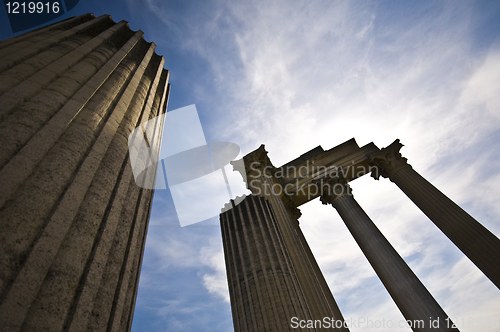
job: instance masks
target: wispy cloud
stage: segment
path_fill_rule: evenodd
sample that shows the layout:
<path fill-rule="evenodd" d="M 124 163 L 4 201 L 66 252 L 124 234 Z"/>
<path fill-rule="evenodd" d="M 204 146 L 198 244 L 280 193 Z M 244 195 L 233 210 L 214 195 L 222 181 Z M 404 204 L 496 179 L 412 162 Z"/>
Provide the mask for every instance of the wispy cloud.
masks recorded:
<path fill-rule="evenodd" d="M 264 143 L 274 164 L 278 166 L 319 145 L 327 149 L 354 137 L 361 146 L 372 141 L 382 148 L 398 137 L 405 145 L 402 151 L 414 168 L 468 211 L 493 232 L 500 236 L 499 182 L 500 106 L 500 50 L 498 38 L 490 39 L 490 43 L 478 43 L 483 20 L 491 14 L 466 1 L 376 4 L 357 1 L 281 1 L 233 3 L 214 1 L 203 4 L 202 9 L 183 6 L 178 15 L 167 6 L 152 0 L 147 3 L 172 29 L 183 52 L 195 53 L 199 73 L 188 72 L 179 84 L 189 86 L 205 127 L 205 133 L 211 140 L 230 141 L 241 145 L 244 154 Z M 376 224 L 449 314 L 455 317 L 498 317 L 498 291 L 409 200 L 394 184 L 385 179 L 377 182 L 367 178 L 353 181 L 354 195 Z M 302 207 L 301 226 L 345 316 L 403 318 L 333 208 L 311 201 Z M 227 299 L 227 290 L 219 239 L 213 235 L 207 242 L 199 234 L 186 242 L 198 249 L 184 248 L 173 239 L 171 248 L 154 249 L 165 258 L 165 266 L 198 267 L 202 284 L 214 299 Z M 485 331 L 489 329 L 469 327 L 461 331 Z"/>
<path fill-rule="evenodd" d="M 213 238 L 211 238 L 209 246 L 202 247 L 200 251 L 200 261 L 207 265 L 211 271 L 203 274 L 203 283 L 210 293 L 216 294 L 224 299 L 229 304 L 229 292 L 227 283 L 226 272 L 222 248 L 222 243 Z"/>

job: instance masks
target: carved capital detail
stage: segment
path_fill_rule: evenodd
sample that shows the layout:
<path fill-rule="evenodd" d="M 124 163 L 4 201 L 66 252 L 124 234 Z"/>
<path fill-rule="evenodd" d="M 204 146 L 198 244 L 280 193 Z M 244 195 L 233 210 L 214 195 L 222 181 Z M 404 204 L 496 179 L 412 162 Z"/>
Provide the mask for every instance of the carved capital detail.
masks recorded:
<path fill-rule="evenodd" d="M 352 190 L 347 181 L 342 175 L 342 172 L 336 172 L 335 174 L 331 174 L 325 177 L 320 178 L 313 181 L 312 184 L 318 186 L 320 193 L 320 200 L 324 205 L 331 204 L 333 205 L 333 202 L 339 198 L 346 195 L 352 195 Z"/>
<path fill-rule="evenodd" d="M 276 168 L 271 162 L 267 154 L 268 154 L 263 143 L 259 148 L 253 151 L 248 154 L 243 158 L 247 179 L 251 180 L 264 176 L 271 177 L 276 172 Z"/>
<path fill-rule="evenodd" d="M 290 197 L 284 193 L 281 196 L 281 198 L 287 210 L 292 216 L 298 220 L 301 216 L 302 214 L 299 208 L 296 206 L 291 197 Z"/>
<path fill-rule="evenodd" d="M 381 149 L 380 152 L 368 155 L 370 161 L 371 171 L 371 176 L 377 180 L 379 180 L 380 176 L 387 178 L 391 178 L 392 175 L 396 173 L 400 169 L 406 167 L 412 167 L 407 162 L 407 158 L 402 157 L 400 150 L 404 145 L 400 143 L 400 139 L 396 139 L 393 143 L 386 147 Z"/>

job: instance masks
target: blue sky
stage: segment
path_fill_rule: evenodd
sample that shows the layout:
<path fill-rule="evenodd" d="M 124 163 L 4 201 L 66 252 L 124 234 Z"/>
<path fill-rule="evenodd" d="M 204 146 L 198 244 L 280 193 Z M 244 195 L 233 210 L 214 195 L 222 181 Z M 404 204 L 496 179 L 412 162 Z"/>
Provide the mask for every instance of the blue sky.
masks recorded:
<path fill-rule="evenodd" d="M 405 146 L 401 151 L 413 167 L 496 235 L 500 236 L 500 73 L 500 1 L 247 1 L 243 2 L 146 0 L 99 1 L 82 0 L 66 17 L 91 12 L 97 15 L 110 14 L 115 21 L 127 20 L 132 30 L 144 30 L 146 41 L 155 41 L 157 53 L 165 57 L 165 68 L 170 70 L 171 89 L 169 111 L 196 103 L 207 141 L 234 142 L 246 154 L 264 143 L 276 167 L 321 144 L 326 150 L 354 137 L 360 146 L 373 141 L 379 147 L 387 146 L 398 137 Z M 169 191 L 157 191 L 155 195 L 132 331 L 233 331 L 219 228 L 217 218 L 183 228 L 179 228 Z M 447 312 L 464 331 L 499 331 L 498 327 L 474 326 L 469 319 L 500 323 L 500 292 L 387 178 L 378 181 L 365 177 L 352 182 L 355 198 Z M 336 212 L 316 200 L 302 206 L 301 226 L 345 318 L 403 319 Z M 0 17 L 0 39 L 12 37 L 3 10 Z M 359 327 L 350 331 L 378 331 Z"/>

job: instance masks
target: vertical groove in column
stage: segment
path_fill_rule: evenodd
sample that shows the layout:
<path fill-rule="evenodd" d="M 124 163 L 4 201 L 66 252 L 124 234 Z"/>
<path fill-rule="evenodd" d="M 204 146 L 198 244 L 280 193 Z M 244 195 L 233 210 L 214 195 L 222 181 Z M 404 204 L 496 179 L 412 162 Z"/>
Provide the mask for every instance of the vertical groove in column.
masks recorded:
<path fill-rule="evenodd" d="M 132 324 L 138 290 L 140 275 L 145 247 L 154 194 L 154 191 L 147 191 L 148 199 L 145 203 L 147 206 L 147 212 L 138 224 L 138 228 L 141 233 L 136 245 L 136 265 L 131 267 L 131 282 L 127 294 L 128 298 L 126 302 L 129 304 L 128 311 L 124 311 L 122 317 L 122 326 L 121 331 L 130 331 Z M 169 72 L 163 69 L 164 58 L 159 56 L 160 62 L 158 69 L 160 76 L 159 84 L 156 91 L 149 118 L 150 120 L 156 117 L 155 130 L 153 142 L 157 145 L 151 144 L 151 148 L 155 151 L 159 151 L 161 147 L 161 140 L 164 124 L 164 117 L 159 117 L 166 112 L 170 88 L 168 82 Z"/>
<path fill-rule="evenodd" d="M 410 167 L 403 167 L 390 178 L 425 214 L 498 288 L 500 288 L 500 246 L 500 240 L 492 233 L 445 195 L 414 170 Z"/>
<path fill-rule="evenodd" d="M 12 42 L 2 44 L 5 54 L 22 54 L 23 59 L 15 63 L 53 61 L 43 57 L 65 54 L 46 72 L 57 80 L 46 77 L 40 91 L 51 104 L 45 115 L 30 119 L 32 131 L 27 132 L 17 108 L 13 109 L 12 118 L 20 118 L 0 128 L 0 135 L 14 136 L 8 147 L 0 173 L 0 181 L 6 180 L 6 190 L 0 194 L 0 258 L 5 264 L 0 273 L 0 320 L 4 329 L 18 331 L 50 330 L 55 331 L 102 331 L 107 329 L 121 331 L 130 329 L 153 193 L 135 183 L 128 155 L 128 135 L 139 125 L 166 111 L 169 87 L 167 71 L 163 69 L 163 58 L 154 54 L 154 46 L 143 41 L 141 32 L 134 33 L 122 22 L 115 24 L 106 16 L 93 20 L 91 15 L 85 15 L 77 19 L 71 19 Z M 148 129 L 155 138 L 154 148 L 158 148 L 163 125 L 160 120 Z M 80 38 L 87 41 L 81 45 L 71 44 L 69 52 L 51 51 L 60 45 Z M 42 73 L 31 76 L 24 70 L 17 79 L 25 82 Z M 18 45 L 33 40 L 39 41 L 28 49 Z M 43 103 L 33 103 L 31 107 L 36 111 Z M 20 127 L 11 131 L 5 127 Z M 26 106 L 20 103 L 19 110 Z"/>
<path fill-rule="evenodd" d="M 228 284 L 233 282 L 236 283 L 237 277 L 235 274 L 236 269 L 234 256 L 236 251 L 229 235 L 228 216 L 227 214 L 221 214 L 220 217 L 222 240 L 227 244 L 223 246 L 224 257 Z M 234 331 L 243 331 L 245 330 L 242 325 L 246 322 L 245 312 L 244 312 L 242 303 L 243 297 L 241 292 L 241 288 L 234 286 L 229 286 L 230 303 L 233 320 Z"/>
<path fill-rule="evenodd" d="M 91 312 L 84 330 L 89 331 L 94 331 L 98 329 L 106 330 L 114 305 L 113 305 L 120 279 L 122 268 L 122 262 L 127 250 L 127 245 L 132 226 L 133 219 L 126 216 L 135 215 L 136 207 L 136 203 L 139 198 L 140 189 L 131 178 L 119 217 L 116 231 L 112 240 L 111 248 L 109 252 L 103 274 L 97 285 L 98 289 L 95 299 L 91 308 Z"/>
<path fill-rule="evenodd" d="M 31 78 L 37 73 L 74 50 L 80 47 L 92 38 L 86 35 L 77 35 L 31 58 L 29 58 L 0 74 L 0 100 L 3 102 L 8 102 L 6 106 L 6 110 L 1 113 L 4 114 L 16 106 L 16 104 L 12 102 L 17 100 L 19 103 L 23 101 L 16 93 L 24 93 L 33 91 L 32 94 L 38 91 L 32 88 L 36 87 L 39 88 L 45 86 L 44 84 L 32 84 L 30 85 L 25 82 L 27 79 Z M 13 88 L 22 84 L 31 88 L 29 91 L 20 91 L 20 89 L 13 90 Z M 6 94 L 7 90 L 11 93 Z M 2 118 L 6 117 L 3 114 Z"/>
<path fill-rule="evenodd" d="M 91 32 L 97 34 L 79 34 L 50 49 L 27 60 L 0 75 L 0 94 L 5 91 L 0 97 L 0 101 L 4 106 L 0 115 L 0 120 L 8 117 L 15 107 L 29 99 L 33 99 L 44 89 L 53 90 L 52 86 L 55 80 L 60 81 L 65 79 L 65 83 L 80 86 L 98 69 L 87 66 L 82 68 L 77 68 L 84 63 L 80 61 L 98 49 L 102 52 L 107 49 L 112 53 L 116 53 L 115 47 L 120 49 L 131 31 L 127 31 L 125 21 L 114 24 L 110 20 L 98 30 Z M 61 93 L 68 96 L 72 95 L 71 89 L 62 89 Z M 71 75 L 75 77 L 64 77 Z"/>
<path fill-rule="evenodd" d="M 230 224 L 231 220 L 229 213 L 220 214 L 221 224 L 221 230 L 223 230 L 222 242 L 226 244 L 223 245 L 224 253 L 224 259 L 226 263 L 226 272 L 228 284 L 231 307 L 231 311 L 233 315 L 233 323 L 235 331 L 246 331 L 251 329 L 245 325 L 252 320 L 246 318 L 243 301 L 243 294 L 238 277 L 238 265 L 236 260 L 237 254 L 240 252 L 236 249 L 233 238 L 230 236 L 231 232 Z"/>
<path fill-rule="evenodd" d="M 41 35 L 42 38 L 48 34 L 50 36 L 50 32 L 57 33 L 57 30 L 66 30 L 70 28 L 95 18 L 93 14 L 88 13 L 80 16 L 69 18 L 53 24 L 40 28 L 34 30 L 0 42 L 0 51 L 8 47 L 7 53 L 23 48 L 31 44 L 31 40 L 35 37 Z M 3 54 L 3 50 L 0 54 L 0 58 Z"/>
<path fill-rule="evenodd" d="M 143 111 L 138 121 L 136 117 L 131 117 L 130 121 L 123 122 L 113 140 L 107 152 L 108 159 L 103 160 L 102 165 L 106 165 L 106 168 L 111 170 L 111 173 L 101 177 L 111 178 L 118 168 L 118 162 L 121 162 L 121 170 L 115 173 L 120 174 L 120 179 L 122 172 L 126 174 L 124 183 L 116 182 L 116 187 L 111 195 L 112 199 L 106 208 L 105 215 L 95 238 L 91 254 L 87 260 L 85 271 L 82 275 L 79 284 L 79 288 L 71 306 L 74 311 L 66 317 L 67 323 L 71 322 L 72 326 L 79 326 L 81 330 L 86 326 L 90 312 L 91 303 L 93 303 L 98 287 L 99 276 L 103 276 L 103 270 L 106 264 L 111 247 L 111 243 L 117 228 L 118 219 L 129 183 L 133 175 L 131 171 L 130 167 L 126 167 L 128 163 L 127 142 L 124 138 L 128 136 L 135 127 L 148 120 L 150 115 L 151 105 L 148 101 L 144 102 L 144 98 L 140 98 L 135 104 L 131 104 L 130 109 L 132 110 L 139 109 L 144 104 Z M 152 76 L 153 80 L 148 96 L 148 100 L 153 98 L 157 93 L 157 89 L 162 69 L 163 61 L 158 59 L 150 62 L 150 73 L 146 73 L 145 77 Z M 95 209 L 97 205 L 95 202 L 90 205 Z M 115 169 L 109 167 L 114 163 L 116 164 Z M 102 187 L 97 187 L 98 191 L 102 191 Z M 140 93 L 140 89 L 136 89 L 136 93 Z M 118 185 L 123 188 L 118 190 Z M 156 69 L 156 75 L 152 75 Z"/>
<path fill-rule="evenodd" d="M 288 254 L 286 246 L 280 239 L 280 230 L 270 206 L 264 198 L 250 195 L 236 206 L 221 214 L 221 225 L 228 281 L 233 311 L 233 319 L 235 331 L 290 331 L 291 317 L 300 317 L 300 319 L 312 319 L 304 316 L 303 308 L 306 302 L 301 291 L 292 285 L 298 284 L 296 274 L 292 266 L 286 264 Z"/>
<path fill-rule="evenodd" d="M 123 70 L 123 65 L 119 70 L 117 68 L 131 51 L 142 36 L 142 32 L 138 32 L 89 80 L 89 81 L 80 88 L 76 94 L 46 123 L 43 126 L 8 162 L 0 171 L 0 181 L 3 186 L 2 191 L 0 191 L 0 206 L 4 205 L 6 201 L 28 177 L 43 157 L 61 136 L 63 132 L 77 116 L 78 114 L 96 93 L 104 83 L 116 78 L 110 76 L 115 72 Z"/>
<path fill-rule="evenodd" d="M 296 219 L 291 217 L 282 200 L 278 195 L 273 195 L 270 189 L 273 184 L 271 177 L 265 177 L 259 182 L 267 183 L 268 189 L 261 188 L 263 193 L 268 193 L 270 202 L 273 207 L 281 215 L 277 219 L 283 232 L 284 240 L 289 250 L 300 281 L 300 285 L 305 295 L 312 319 L 322 319 L 325 317 L 332 317 L 336 320 L 343 321 L 343 317 L 326 283 L 322 284 L 321 279 L 323 277 L 315 259 L 308 245 L 304 246 L 301 237 L 303 235 Z M 336 331 L 349 331 L 348 329 L 344 327 L 332 329 Z M 330 296 L 325 295 L 329 292 Z"/>
<path fill-rule="evenodd" d="M 312 319 L 322 319 L 330 314 L 326 309 L 327 304 L 320 300 L 323 298 L 321 291 L 318 289 L 314 274 L 301 244 L 297 237 L 297 233 L 293 224 L 297 224 L 297 221 L 290 217 L 280 197 L 274 195 L 270 195 L 270 204 L 278 215 L 277 219 L 280 224 L 284 241 L 286 245 L 289 249 L 291 258 L 296 269 L 298 277 L 300 281 L 299 285 L 305 295 Z M 269 177 L 262 180 L 270 189 L 273 184 Z"/>
<path fill-rule="evenodd" d="M 15 52 L 5 54 L 2 58 L 2 62 L 0 65 L 0 73 L 22 62 L 27 59 L 36 55 L 78 34 L 83 33 L 96 27 L 104 22 L 109 21 L 110 17 L 109 15 L 103 15 L 98 18 L 91 20 L 76 26 L 68 30 L 63 30 L 59 33 L 53 36 L 34 44 L 30 44 L 28 47 L 22 48 Z"/>
<path fill-rule="evenodd" d="M 269 202 L 266 200 L 266 210 L 273 218 L 276 229 L 280 230 L 277 232 L 269 232 L 273 240 L 272 242 L 275 252 L 283 252 L 284 256 L 277 255 L 283 277 L 283 286 L 284 302 L 289 311 L 286 312 L 295 312 L 297 316 L 295 317 L 312 317 L 297 275 L 293 273 L 291 278 L 285 278 L 287 271 L 294 271 L 295 269 L 288 250 L 286 249 L 284 240 L 279 225 L 278 225 L 276 216 Z M 265 229 L 269 230 L 273 229 L 268 221 Z M 290 296 L 295 293 L 301 295 L 297 297 Z M 291 298 L 292 300 L 286 300 L 286 298 Z M 287 317 L 285 318 L 289 319 L 292 317 Z"/>
<path fill-rule="evenodd" d="M 111 325 L 108 324 L 108 329 L 120 331 L 128 324 L 129 320 L 125 318 L 131 312 L 132 299 L 135 295 L 137 282 L 134 274 L 134 270 L 139 264 L 143 251 L 142 241 L 145 231 L 146 221 L 149 215 L 149 205 L 152 200 L 152 192 L 141 188 L 140 198 L 143 202 L 138 201 L 138 218 L 134 218 L 134 223 L 129 238 L 125 259 L 122 267 L 122 271 L 115 296 L 114 304 L 110 321 Z M 143 107 L 141 118 L 137 124 L 144 123 L 149 120 L 150 116 L 151 108 L 161 76 L 163 62 L 163 58 L 153 55 L 142 81 L 143 87 L 150 86 L 146 95 L 140 96 L 140 100 L 136 108 Z M 131 126 L 121 137 L 127 137 L 135 127 Z M 161 134 L 162 123 L 155 127 Z M 152 44 L 148 52 L 155 48 Z M 137 89 L 136 95 L 139 96 L 140 90 Z M 129 116 L 135 114 L 128 112 Z M 130 105 L 134 105 L 133 101 Z M 148 159 L 145 163 L 149 163 Z M 141 186 L 144 187 L 144 182 Z"/>
<path fill-rule="evenodd" d="M 256 239 L 249 240 L 248 229 L 252 219 L 250 212 L 250 201 L 244 203 L 241 209 L 235 209 L 235 211 L 238 215 L 240 230 L 239 234 L 241 249 L 244 254 L 244 260 L 243 262 L 246 268 L 247 281 L 246 286 L 249 290 L 252 301 L 250 302 L 253 308 L 256 318 L 257 329 L 260 331 L 274 328 L 268 323 L 273 320 L 268 318 L 269 311 L 264 307 L 265 300 L 263 299 L 264 295 L 259 282 L 260 280 L 257 275 L 258 272 L 262 273 L 262 268 L 255 263 L 257 256 L 255 243 Z"/>
<path fill-rule="evenodd" d="M 129 331 L 131 330 L 135 307 L 142 264 L 148 229 L 152 208 L 152 203 L 154 195 L 154 191 L 148 191 L 148 198 L 145 203 L 149 204 L 146 212 L 140 221 L 137 226 L 140 232 L 137 243 L 136 255 L 137 259 L 134 261 L 134 265 L 131 266 L 131 281 L 129 285 L 129 289 L 127 291 L 127 297 L 126 302 L 128 306 L 128 310 L 123 310 L 121 331 Z"/>
<path fill-rule="evenodd" d="M 143 102 L 149 82 L 145 77 L 145 68 L 141 64 L 137 68 L 132 78 L 116 103 L 116 107 L 103 109 L 103 114 L 87 120 L 87 123 L 97 120 L 101 122 L 98 136 L 92 145 L 84 163 L 88 160 L 93 162 L 95 169 L 92 173 L 92 177 L 86 187 L 87 191 L 73 222 L 65 237 L 50 269 L 48 275 L 56 275 L 49 281 L 45 280 L 40 289 L 37 298 L 31 307 L 28 316 L 31 317 L 44 316 L 49 326 L 63 325 L 67 312 L 61 312 L 47 311 L 47 307 L 58 298 L 58 302 L 65 307 L 70 307 L 74 290 L 77 286 L 81 275 L 84 271 L 85 263 L 96 236 L 100 237 L 99 228 L 100 220 L 106 220 L 103 216 L 116 179 L 117 170 L 114 170 L 114 164 L 119 165 L 120 157 L 109 150 L 115 136 L 119 140 L 126 140 L 119 127 L 123 120 L 126 127 L 131 127 L 128 131 L 132 131 L 143 107 Z M 142 62 L 147 65 L 152 55 L 153 49 L 144 45 L 147 52 Z M 29 331 L 29 324 L 37 325 L 39 329 L 45 327 L 39 321 L 31 320 L 26 320 L 24 324 Z M 125 143 L 120 150 L 118 146 L 119 153 L 126 155 L 127 151 Z M 127 111 L 129 103 L 131 109 L 139 110 L 130 115 Z M 83 127 L 80 132 L 85 132 L 87 128 Z"/>
<path fill-rule="evenodd" d="M 305 299 L 302 303 L 301 310 L 296 317 L 306 320 L 311 319 L 322 319 L 331 315 L 329 311 L 325 310 L 327 304 L 321 301 L 323 296 L 317 286 L 314 274 L 310 269 L 310 266 L 302 247 L 296 236 L 296 230 L 293 226 L 298 224 L 297 220 L 290 216 L 280 197 L 272 193 L 271 189 L 274 184 L 272 177 L 263 176 L 260 181 L 262 188 L 262 192 L 267 194 L 271 211 L 276 218 L 277 227 L 280 231 L 279 234 L 283 242 L 283 247 L 286 248 L 286 254 L 290 259 L 290 265 L 296 273 L 297 278 L 296 289 Z"/>
<path fill-rule="evenodd" d="M 261 281 L 264 279 L 260 287 L 260 292 L 268 294 L 271 298 L 276 298 L 270 284 L 270 280 L 274 275 L 274 271 L 273 267 L 277 262 L 271 262 L 268 251 L 261 249 L 267 249 L 266 247 L 267 242 L 265 237 L 262 237 L 262 233 L 257 232 L 264 220 L 265 216 L 262 215 L 263 207 L 258 203 L 262 202 L 254 202 L 257 204 L 248 206 L 249 214 L 250 215 L 248 227 L 244 234 L 252 237 L 254 241 L 256 254 L 254 263 L 253 270 L 262 273 L 263 278 L 257 275 L 256 280 Z M 267 311 L 270 317 L 270 323 L 264 318 L 264 323 L 276 331 L 282 331 L 282 327 L 280 323 L 275 301 L 267 301 L 262 303 L 261 309 L 262 308 Z M 272 321 L 275 325 L 270 325 Z"/>
<path fill-rule="evenodd" d="M 97 234 L 104 233 L 102 236 L 94 241 L 92 251 L 83 272 L 80 276 L 79 284 L 65 319 L 63 331 L 85 331 L 96 299 L 100 281 L 103 276 L 106 266 L 106 262 L 111 251 L 112 239 L 110 233 L 114 233 L 119 223 L 120 212 L 123 210 L 123 203 L 126 199 L 127 190 L 130 185 L 135 185 L 131 181 L 132 174 L 125 158 L 119 173 L 119 177 L 112 194 L 112 199 L 108 205 L 108 210 L 104 216 L 100 227 Z"/>
<path fill-rule="evenodd" d="M 130 312 L 130 308 L 132 300 L 132 291 L 131 287 L 135 284 L 134 273 L 134 269 L 137 265 L 140 254 L 142 256 L 141 248 L 136 245 L 142 238 L 145 230 L 141 224 L 147 216 L 149 210 L 145 204 L 152 201 L 152 194 L 150 190 L 145 189 L 141 189 L 140 196 L 140 200 L 138 201 L 136 211 L 129 236 L 120 274 L 119 281 L 116 289 L 111 312 L 108 323 L 107 331 L 123 331 L 123 324 L 128 325 L 128 319 L 124 319 Z"/>
<path fill-rule="evenodd" d="M 4 240 L 1 245 L 2 252 L 10 252 L 10 256 L 18 257 L 17 261 L 28 258 L 29 253 L 25 250 L 36 248 L 32 243 L 37 243 L 36 236 L 41 237 L 42 241 L 38 252 L 44 256 L 33 260 L 41 263 L 25 265 L 28 270 L 40 265 L 45 267 L 51 262 L 47 259 L 51 254 L 57 252 L 58 239 L 64 237 L 65 231 L 69 226 L 68 220 L 72 220 L 76 212 L 74 208 L 79 206 L 86 190 L 81 190 L 89 185 L 97 166 L 93 158 L 87 159 L 86 163 L 78 166 L 89 151 L 95 136 L 102 130 L 101 121 L 91 120 L 97 116 L 104 116 L 112 110 L 113 100 L 119 95 L 121 87 L 127 83 L 130 75 L 135 66 L 133 62 L 127 61 L 115 73 L 97 93 L 88 105 L 71 124 L 66 128 L 65 132 L 52 147 L 50 151 L 16 193 L 12 200 L 7 202 L 0 213 L 6 216 L 4 220 L 8 222 L 2 224 Z M 41 274 L 26 271 L 26 277 L 30 276 L 39 278 Z M 26 295 L 24 281 L 19 284 L 19 291 Z M 81 168 L 79 174 L 74 173 L 77 166 Z M 9 270 L 14 272 L 18 269 L 14 266 Z M 102 151 L 93 151 L 102 155 Z M 25 202 L 31 202 L 28 207 Z M 28 285 L 34 284 L 30 281 Z M 15 262 L 11 257 L 10 261 Z"/>
<path fill-rule="evenodd" d="M 235 228 L 231 234 L 235 240 L 238 256 L 239 268 L 235 270 L 236 275 L 238 276 L 235 281 L 244 291 L 243 297 L 244 311 L 250 311 L 251 320 L 247 324 L 250 331 L 259 331 L 258 320 L 256 309 L 253 303 L 258 301 L 254 295 L 253 297 L 250 287 L 250 283 L 247 276 L 252 273 L 248 268 L 249 256 L 245 246 L 243 248 L 241 237 L 242 238 L 241 223 L 235 222 L 241 218 L 239 210 L 233 209 L 230 212 L 229 225 L 231 225 Z M 241 270 L 242 277 L 239 275 Z M 249 328 L 252 326 L 253 330 Z"/>
<path fill-rule="evenodd" d="M 43 124 L 48 122 L 70 99 L 80 88 L 82 83 L 85 84 L 118 50 L 110 45 L 90 45 L 84 44 L 88 51 L 81 56 L 72 55 L 69 59 L 76 64 L 70 67 L 63 75 L 59 77 L 59 73 L 48 73 L 42 70 L 42 74 L 47 78 L 47 86 L 31 98 L 27 98 L 28 94 L 31 92 L 29 88 L 24 89 L 24 84 L 20 84 L 19 86 L 23 92 L 18 94 L 20 98 L 24 103 L 0 123 L 0 139 L 6 143 L 8 148 L 2 149 L 0 156 L 0 169 L 39 131 Z M 114 25 L 118 29 L 122 28 L 125 23 Z M 43 84 L 43 80 L 36 78 L 38 84 Z M 108 33 L 113 33 L 115 29 L 109 29 Z M 56 64 L 64 63 L 64 59 L 62 59 Z M 52 77 L 58 78 L 50 83 Z M 29 85 L 31 80 L 24 81 Z M 98 41 L 104 41 L 100 37 Z M 19 131 L 21 125 L 23 130 Z"/>
<path fill-rule="evenodd" d="M 354 238 L 402 313 L 405 318 L 412 321 L 421 320 L 426 324 L 424 328 L 413 328 L 414 331 L 459 331 L 455 329 L 448 329 L 446 324 L 448 317 L 443 310 L 408 266 L 351 195 L 347 194 L 333 200 L 332 204 L 337 210 Z M 440 319 L 440 328 L 432 328 L 428 325 L 430 320 Z"/>
<path fill-rule="evenodd" d="M 271 229 L 270 220 L 264 216 L 261 216 L 264 227 L 258 227 L 258 231 L 260 231 L 263 238 L 268 238 L 271 240 L 265 242 L 265 248 L 270 257 L 269 258 L 272 262 L 271 266 L 273 281 L 274 298 L 279 297 L 278 303 L 273 302 L 273 304 L 276 308 L 278 321 L 283 323 L 283 325 L 288 324 L 290 317 L 286 317 L 288 312 L 297 312 L 302 314 L 299 310 L 304 306 L 296 302 L 300 299 L 293 298 L 287 301 L 287 299 L 291 298 L 287 289 L 297 286 L 293 284 L 286 284 L 291 282 L 284 276 L 289 266 L 283 261 L 288 259 L 277 254 L 279 250 L 277 246 L 280 246 L 281 241 L 276 237 L 276 233 L 272 232 Z M 272 215 L 268 201 L 259 200 L 260 208 L 263 212 Z M 281 324 L 278 325 L 281 331 Z"/>

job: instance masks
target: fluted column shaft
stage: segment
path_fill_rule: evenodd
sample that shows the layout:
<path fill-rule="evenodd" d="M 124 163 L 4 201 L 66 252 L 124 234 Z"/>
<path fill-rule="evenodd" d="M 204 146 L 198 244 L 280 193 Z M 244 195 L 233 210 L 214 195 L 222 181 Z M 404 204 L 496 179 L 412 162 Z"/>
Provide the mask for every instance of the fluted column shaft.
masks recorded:
<path fill-rule="evenodd" d="M 145 42 L 141 32 L 132 32 L 125 22 L 115 23 L 106 15 L 96 19 L 91 15 L 85 15 L 0 44 L 0 139 L 5 147 L 0 154 L 0 296 L 0 314 L 1 330 L 13 331 L 129 331 L 131 326 L 153 192 L 135 180 L 130 159 L 127 139 L 134 129 L 165 113 L 169 89 L 167 72 L 163 67 L 164 59 L 154 53 L 155 45 Z M 156 123 L 150 149 L 153 153 L 163 129 L 162 121 Z"/>
<path fill-rule="evenodd" d="M 335 194 L 331 192 L 322 196 L 321 201 L 325 204 L 330 203 L 336 209 L 371 265 L 406 319 L 415 322 L 423 322 L 424 326 L 415 325 L 411 328 L 415 331 L 457 331 L 457 329 L 451 329 L 446 326 L 451 323 L 446 314 L 429 292 L 364 211 L 354 198 L 348 185 L 344 183 L 335 189 L 342 189 Z M 437 318 L 440 323 L 438 328 L 430 327 L 430 320 L 435 321 Z"/>
<path fill-rule="evenodd" d="M 398 140 L 386 148 L 382 149 L 381 155 L 372 157 L 372 163 L 379 167 L 380 174 L 371 174 L 376 178 L 381 175 L 387 177 L 399 187 L 424 213 L 499 289 L 500 287 L 500 240 L 486 228 L 440 191 L 414 170 L 411 166 L 406 163 L 406 158 L 401 157 L 399 150 L 402 146 Z"/>
<path fill-rule="evenodd" d="M 222 235 L 233 318 L 234 327 L 236 332 L 250 331 L 292 331 L 291 318 L 296 317 L 302 320 L 312 319 L 311 313 L 299 283 L 298 277 L 271 206 L 265 198 L 253 195 L 249 195 L 237 205 L 224 212 L 220 216 Z M 317 330 L 305 328 L 299 330 L 310 331 Z"/>
<path fill-rule="evenodd" d="M 272 174 L 274 167 L 268 157 L 263 145 L 243 158 L 246 170 L 245 176 L 249 189 L 255 194 L 267 199 L 275 216 L 283 241 L 297 275 L 300 287 L 306 300 L 306 304 L 313 320 L 321 320 L 327 316 L 335 321 L 336 326 L 330 326 L 332 330 L 347 332 L 349 330 L 337 304 L 309 247 L 297 220 L 300 216 L 300 212 L 283 192 L 279 190 L 280 186 L 279 179 Z"/>

